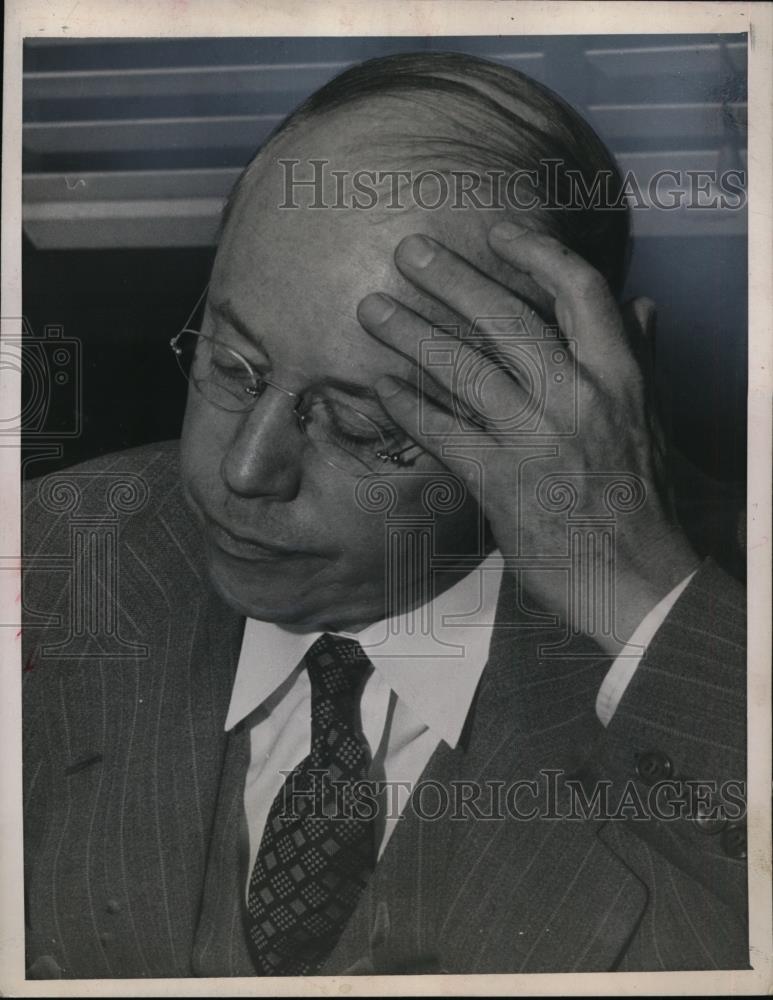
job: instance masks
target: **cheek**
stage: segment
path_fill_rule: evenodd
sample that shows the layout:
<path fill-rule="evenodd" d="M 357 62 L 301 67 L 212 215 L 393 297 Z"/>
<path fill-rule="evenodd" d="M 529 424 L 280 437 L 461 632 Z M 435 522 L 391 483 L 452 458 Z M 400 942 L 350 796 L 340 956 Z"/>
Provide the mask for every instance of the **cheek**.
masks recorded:
<path fill-rule="evenodd" d="M 341 547 L 351 561 L 366 563 L 381 556 L 384 548 L 385 524 L 383 511 L 372 502 L 373 490 L 378 487 L 367 477 L 361 480 L 341 477 L 331 490 L 324 492 L 317 490 L 308 499 L 318 514 L 320 530 L 324 525 L 334 531 L 341 541 Z"/>
<path fill-rule="evenodd" d="M 197 432 L 198 418 L 197 408 L 192 400 L 191 392 L 189 390 L 180 438 L 180 452 L 181 474 L 183 485 L 187 487 L 191 479 L 195 474 L 197 463 L 197 450 L 194 444 L 198 436 Z"/>
<path fill-rule="evenodd" d="M 191 391 L 188 396 L 180 438 L 180 449 L 181 477 L 184 489 L 189 490 L 193 487 L 201 490 L 208 479 L 212 478 L 219 468 L 227 448 L 227 440 L 216 420 L 212 419 L 212 408 L 207 406 L 195 392 Z"/>
<path fill-rule="evenodd" d="M 426 455 L 426 468 L 387 475 L 366 477 L 353 485 L 350 494 L 339 493 L 340 510 L 339 519 L 353 550 L 357 545 L 364 557 L 385 562 L 389 551 L 395 558 L 415 548 L 419 537 L 432 536 L 431 550 L 438 554 L 465 553 L 477 552 L 485 535 L 485 522 L 480 506 L 459 478 Z"/>

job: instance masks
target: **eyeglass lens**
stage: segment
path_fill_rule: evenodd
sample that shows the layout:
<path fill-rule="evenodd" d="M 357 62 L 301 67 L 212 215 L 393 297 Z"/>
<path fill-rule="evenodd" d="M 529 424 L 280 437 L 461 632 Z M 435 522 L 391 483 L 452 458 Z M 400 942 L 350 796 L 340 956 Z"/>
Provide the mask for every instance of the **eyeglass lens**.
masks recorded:
<path fill-rule="evenodd" d="M 404 449 L 411 443 L 402 431 L 389 433 L 361 411 L 339 401 L 333 402 L 321 396 L 313 396 L 296 408 L 296 415 L 307 437 L 328 463 L 346 471 L 361 472 L 365 469 L 373 471 L 384 467 L 383 455 Z M 240 354 L 225 345 L 192 330 L 185 330 L 176 338 L 174 348 L 181 372 L 206 400 L 218 408 L 230 412 L 248 412 L 269 384 L 263 380 Z"/>

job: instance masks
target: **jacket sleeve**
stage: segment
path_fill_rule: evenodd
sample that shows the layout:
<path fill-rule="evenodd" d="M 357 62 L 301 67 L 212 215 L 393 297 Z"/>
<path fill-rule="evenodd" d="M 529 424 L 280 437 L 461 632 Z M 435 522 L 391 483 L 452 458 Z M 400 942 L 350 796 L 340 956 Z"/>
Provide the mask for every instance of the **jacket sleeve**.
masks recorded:
<path fill-rule="evenodd" d="M 607 824 L 599 836 L 620 854 L 648 887 L 650 916 L 642 920 L 620 967 L 639 968 L 637 954 L 661 956 L 663 967 L 680 968 L 680 954 L 705 955 L 705 967 L 748 968 L 745 792 L 746 788 L 746 593 L 740 584 L 707 559 L 683 593 L 648 648 L 608 728 L 602 768 L 617 786 L 645 803 L 647 816 Z M 679 928 L 680 933 L 663 935 L 662 927 Z M 659 919 L 658 912 L 670 911 L 670 921 Z"/>

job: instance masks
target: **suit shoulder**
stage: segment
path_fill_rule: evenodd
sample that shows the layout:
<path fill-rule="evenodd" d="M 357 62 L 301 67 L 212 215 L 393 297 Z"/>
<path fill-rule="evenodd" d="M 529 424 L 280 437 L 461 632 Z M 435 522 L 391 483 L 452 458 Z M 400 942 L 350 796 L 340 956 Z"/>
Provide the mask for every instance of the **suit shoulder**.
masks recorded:
<path fill-rule="evenodd" d="M 122 474 L 139 475 L 153 484 L 177 483 L 179 475 L 179 440 L 168 440 L 139 446 L 105 454 L 68 467 L 27 480 L 24 485 L 25 494 L 35 495 L 39 490 L 40 484 L 53 478 L 64 479 L 68 476 L 83 476 L 105 474 Z"/>
<path fill-rule="evenodd" d="M 26 484 L 23 513 L 24 592 L 32 607 L 50 610 L 62 600 L 86 571 L 90 587 L 113 593 L 119 575 L 123 591 L 131 595 L 132 607 L 142 602 L 152 583 L 169 596 L 206 587 L 206 572 L 199 528 L 183 497 L 180 483 L 177 442 L 165 442 L 108 455 L 41 477 Z"/>
<path fill-rule="evenodd" d="M 35 552 L 57 527 L 74 519 L 117 518 L 137 529 L 156 517 L 162 508 L 169 508 L 187 517 L 180 489 L 178 441 L 167 441 L 112 453 L 29 480 L 23 485 L 22 506 L 22 523 L 26 553 Z"/>

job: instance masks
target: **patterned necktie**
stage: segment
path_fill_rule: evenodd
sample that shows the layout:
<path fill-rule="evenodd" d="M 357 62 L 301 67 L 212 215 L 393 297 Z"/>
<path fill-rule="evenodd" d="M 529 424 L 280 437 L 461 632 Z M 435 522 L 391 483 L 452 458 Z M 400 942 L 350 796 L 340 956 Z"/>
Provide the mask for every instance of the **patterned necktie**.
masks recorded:
<path fill-rule="evenodd" d="M 369 662 L 357 642 L 325 634 L 308 650 L 305 661 L 311 685 L 311 750 L 308 756 L 289 774 L 268 815 L 248 890 L 248 934 L 257 970 L 264 975 L 309 975 L 317 970 L 334 947 L 354 909 L 376 859 L 374 815 L 364 798 L 368 795 L 367 777 L 372 758 L 358 727 L 359 701 Z"/>

